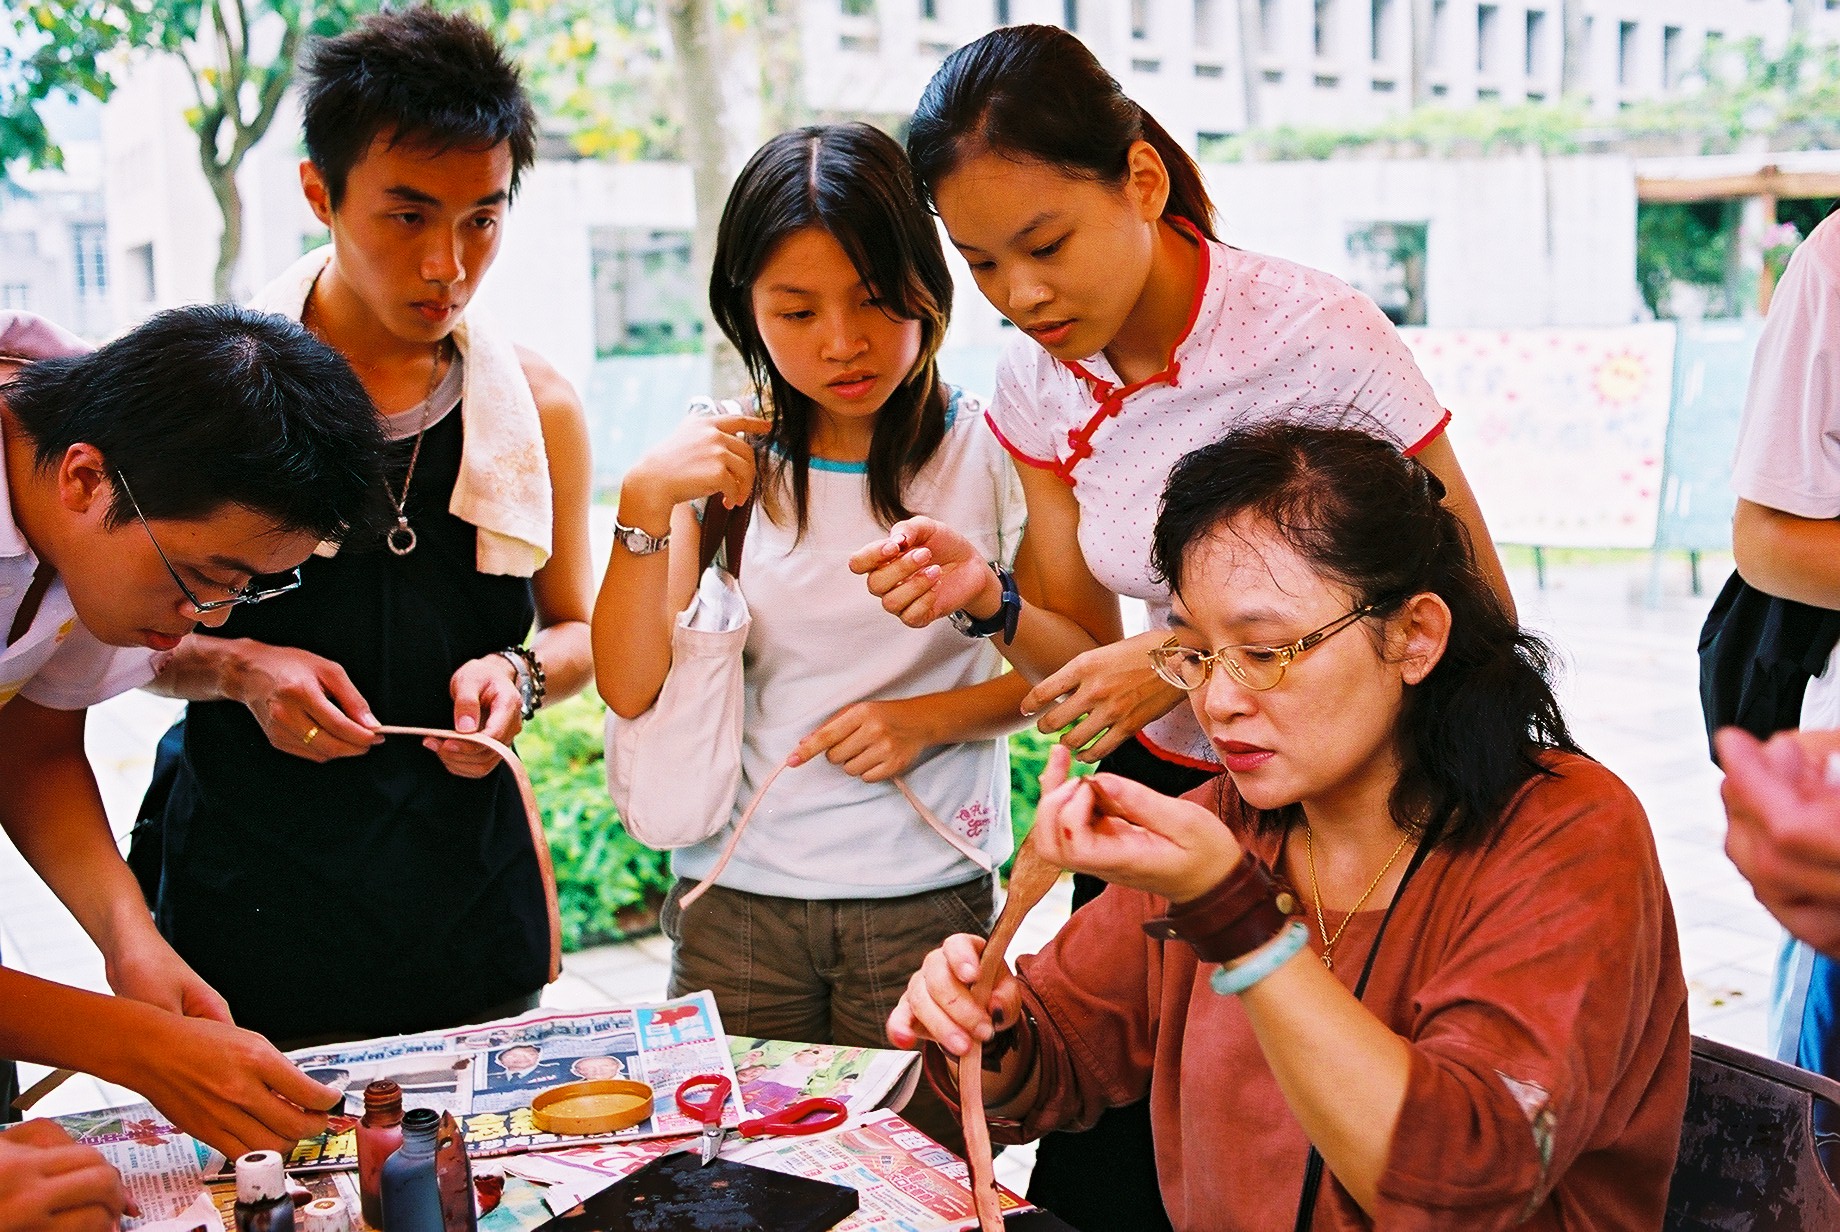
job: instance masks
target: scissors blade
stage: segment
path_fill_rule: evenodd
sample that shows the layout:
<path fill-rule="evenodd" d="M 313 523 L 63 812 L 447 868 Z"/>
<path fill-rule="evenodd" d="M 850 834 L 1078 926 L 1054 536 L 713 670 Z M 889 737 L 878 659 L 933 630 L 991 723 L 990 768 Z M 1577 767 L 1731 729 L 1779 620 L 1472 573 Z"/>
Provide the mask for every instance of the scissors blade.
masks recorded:
<path fill-rule="evenodd" d="M 704 1129 L 699 1140 L 699 1150 L 700 1166 L 706 1166 L 716 1159 L 727 1133 L 719 1126 L 709 1126 Z"/>

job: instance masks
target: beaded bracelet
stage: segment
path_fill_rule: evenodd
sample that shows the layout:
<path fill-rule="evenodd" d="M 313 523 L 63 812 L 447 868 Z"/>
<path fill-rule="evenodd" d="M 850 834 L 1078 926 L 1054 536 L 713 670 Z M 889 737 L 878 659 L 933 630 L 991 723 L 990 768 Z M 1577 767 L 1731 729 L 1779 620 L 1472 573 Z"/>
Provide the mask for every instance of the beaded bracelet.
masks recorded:
<path fill-rule="evenodd" d="M 1274 939 L 1231 967 L 1221 966 L 1210 976 L 1210 984 L 1215 992 L 1224 996 L 1242 993 L 1274 972 L 1306 947 L 1308 939 L 1308 925 L 1301 920 L 1292 919 Z"/>

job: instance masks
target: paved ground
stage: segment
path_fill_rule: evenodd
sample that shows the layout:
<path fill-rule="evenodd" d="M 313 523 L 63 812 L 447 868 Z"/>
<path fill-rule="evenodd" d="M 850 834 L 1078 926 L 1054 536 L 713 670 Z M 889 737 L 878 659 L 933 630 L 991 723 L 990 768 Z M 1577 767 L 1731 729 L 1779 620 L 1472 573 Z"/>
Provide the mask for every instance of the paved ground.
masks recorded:
<path fill-rule="evenodd" d="M 1567 663 L 1561 691 L 1576 734 L 1585 749 L 1630 782 L 1648 810 L 1672 895 L 1690 987 L 1693 1031 L 1756 1051 L 1763 1048 L 1769 971 L 1779 932 L 1722 854 L 1723 820 L 1717 797 L 1718 773 L 1707 759 L 1696 694 L 1695 634 L 1729 562 L 1706 562 L 1707 595 L 1690 596 L 1685 561 L 1662 562 L 1656 601 L 1650 604 L 1651 566 L 1646 558 L 1553 566 L 1542 591 L 1529 570 L 1514 571 L 1522 618 L 1554 639 Z M 0 950 L 15 967 L 87 987 L 102 988 L 100 959 L 83 934 L 8 845 L 0 843 Z M 124 833 L 150 770 L 152 745 L 174 711 L 171 702 L 135 693 L 98 708 L 90 717 L 90 745 L 117 833 Z M 545 994 L 544 1003 L 566 1009 L 659 996 L 664 986 L 669 943 L 653 938 L 569 956 L 562 979 Z M 60 1113 L 125 1101 L 132 1096 L 85 1078 L 69 1083 L 40 1109 Z M 1028 953 L 1054 931 L 1067 912 L 1066 886 L 1035 913 L 1015 950 Z M 1028 1153 L 1011 1151 L 1001 1167 L 1013 1183 L 1027 1173 Z"/>

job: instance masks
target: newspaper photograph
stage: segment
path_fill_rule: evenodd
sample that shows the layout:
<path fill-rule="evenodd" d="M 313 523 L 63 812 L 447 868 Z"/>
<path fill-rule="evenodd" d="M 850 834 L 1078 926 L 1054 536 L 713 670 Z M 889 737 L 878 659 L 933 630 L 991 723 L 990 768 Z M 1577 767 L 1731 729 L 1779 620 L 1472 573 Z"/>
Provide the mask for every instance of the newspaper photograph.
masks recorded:
<path fill-rule="evenodd" d="M 356 1166 L 356 1124 L 363 1111 L 364 1086 L 379 1079 L 393 1079 L 403 1090 L 405 1110 L 424 1107 L 452 1113 L 462 1125 L 472 1157 L 481 1158 L 595 1142 L 635 1140 L 692 1133 L 699 1127 L 675 1107 L 675 1087 L 689 1076 L 716 1072 L 734 1078 L 729 1049 L 712 995 L 700 992 L 676 1000 L 586 1012 L 539 1011 L 516 1019 L 441 1032 L 296 1051 L 289 1055 L 308 1075 L 345 1093 L 345 1105 L 326 1134 L 300 1143 L 287 1161 L 290 1171 L 350 1169 Z M 655 1093 L 652 1116 L 630 1129 L 594 1136 L 544 1134 L 536 1129 L 529 1104 L 544 1089 L 574 1080 L 627 1078 L 651 1084 Z M 740 1103 L 731 1101 L 730 1122 L 738 1119 Z"/>

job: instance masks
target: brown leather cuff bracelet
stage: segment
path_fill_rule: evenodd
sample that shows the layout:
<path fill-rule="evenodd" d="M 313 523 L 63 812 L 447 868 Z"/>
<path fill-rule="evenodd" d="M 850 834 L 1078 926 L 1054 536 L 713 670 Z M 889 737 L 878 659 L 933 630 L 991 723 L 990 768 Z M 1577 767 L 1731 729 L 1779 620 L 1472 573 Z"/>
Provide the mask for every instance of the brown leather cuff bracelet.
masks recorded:
<path fill-rule="evenodd" d="M 1168 915 L 1144 922 L 1143 929 L 1149 936 L 1161 940 L 1180 940 L 1190 945 L 1203 962 L 1229 963 L 1264 945 L 1281 931 L 1289 917 L 1300 909 L 1296 896 L 1249 852 L 1243 852 L 1241 861 L 1213 890 L 1188 903 L 1173 905 Z"/>

